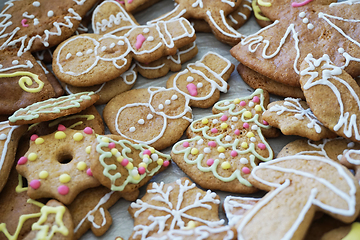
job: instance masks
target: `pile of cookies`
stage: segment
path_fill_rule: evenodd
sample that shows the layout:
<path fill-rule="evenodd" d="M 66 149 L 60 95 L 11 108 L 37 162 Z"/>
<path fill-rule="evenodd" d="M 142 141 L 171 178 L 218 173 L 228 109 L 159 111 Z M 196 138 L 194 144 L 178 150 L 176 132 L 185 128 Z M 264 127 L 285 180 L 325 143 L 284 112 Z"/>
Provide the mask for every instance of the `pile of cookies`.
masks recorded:
<path fill-rule="evenodd" d="M 360 90 L 356 80 L 360 73 L 360 0 L 350 0 L 338 3 L 333 0 L 298 1 L 260 0 L 177 0 L 173 1 L 145 0 L 67 0 L 55 3 L 44 0 L 8 0 L 0 14 L 0 78 L 0 151 L 0 239 L 211 239 L 357 239 L 360 233 L 360 135 L 358 127 L 360 104 Z"/>

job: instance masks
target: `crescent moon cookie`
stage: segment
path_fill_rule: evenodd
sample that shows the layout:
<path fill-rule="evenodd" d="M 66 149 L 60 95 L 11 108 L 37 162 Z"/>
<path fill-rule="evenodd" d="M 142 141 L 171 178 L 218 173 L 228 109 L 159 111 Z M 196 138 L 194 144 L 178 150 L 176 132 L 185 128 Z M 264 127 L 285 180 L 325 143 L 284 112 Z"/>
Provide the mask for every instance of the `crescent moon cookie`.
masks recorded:
<path fill-rule="evenodd" d="M 261 161 L 268 161 L 273 159 L 273 152 L 262 133 L 262 129 L 271 128 L 265 121 L 259 122 L 260 116 L 265 109 L 263 104 L 264 100 L 263 90 L 259 89 L 249 96 L 221 102 L 217 103 L 215 107 L 220 110 L 218 114 L 202 118 L 193 122 L 187 130 L 188 139 L 183 140 L 175 144 L 172 149 L 171 156 L 175 163 L 190 177 L 203 188 L 214 190 L 218 190 L 241 193 L 251 193 L 258 190 L 247 180 L 253 168 Z"/>
<path fill-rule="evenodd" d="M 310 53 L 317 59 L 327 54 L 333 63 L 337 66 L 345 70 L 354 77 L 360 75 L 360 55 L 359 40 L 360 24 L 359 20 L 360 12 L 360 0 L 354 0 L 344 1 L 337 3 L 332 3 L 329 5 L 322 5 L 315 1 L 303 6 L 294 7 L 290 5 L 284 5 L 283 1 L 272 0 L 272 5 L 277 7 L 278 11 L 274 11 L 273 18 L 266 14 L 274 23 L 245 38 L 237 45 L 230 50 L 231 54 L 240 62 L 258 73 L 278 82 L 295 87 L 300 87 L 300 66 L 305 57 Z M 263 8 L 262 11 L 265 15 Z"/>
<path fill-rule="evenodd" d="M 360 88 L 352 77 L 341 68 L 332 63 L 329 56 L 325 55 L 318 59 L 315 59 L 310 53 L 301 65 L 300 80 L 301 85 L 308 104 L 310 108 L 319 121 L 324 124 L 327 128 L 339 135 L 350 140 L 360 142 L 360 135 L 359 131 L 360 117 Z M 325 98 L 322 96 L 328 96 Z"/>
<path fill-rule="evenodd" d="M 324 158 L 316 156 L 304 155 L 296 155 L 276 159 L 262 164 L 254 168 L 249 179 L 253 185 L 261 189 L 269 192 L 252 208 L 246 213 L 236 225 L 238 235 L 238 239 L 303 239 L 310 225 L 316 211 L 324 212 L 335 218 L 340 220 L 346 223 L 350 223 L 356 219 L 359 213 L 360 207 L 360 188 L 358 182 L 349 170 L 337 162 Z M 267 221 L 269 228 L 259 225 L 259 221 Z"/>

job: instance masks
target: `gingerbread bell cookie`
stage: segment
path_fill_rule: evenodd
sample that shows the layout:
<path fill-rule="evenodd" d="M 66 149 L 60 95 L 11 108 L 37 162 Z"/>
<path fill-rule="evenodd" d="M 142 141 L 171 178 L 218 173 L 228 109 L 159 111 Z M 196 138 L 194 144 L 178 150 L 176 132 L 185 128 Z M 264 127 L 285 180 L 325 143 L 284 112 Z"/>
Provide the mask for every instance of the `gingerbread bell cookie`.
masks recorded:
<path fill-rule="evenodd" d="M 261 161 L 268 161 L 273 159 L 273 151 L 263 135 L 262 130 L 271 128 L 266 121 L 261 120 L 260 116 L 265 111 L 264 102 L 264 95 L 262 89 L 257 89 L 254 93 L 249 96 L 230 100 L 221 101 L 214 106 L 219 113 L 192 122 L 187 131 L 188 139 L 183 140 L 175 144 L 172 149 L 171 156 L 178 166 L 198 184 L 204 188 L 215 190 L 220 189 L 224 191 L 247 193 L 255 192 L 257 189 L 247 180 L 252 169 Z"/>

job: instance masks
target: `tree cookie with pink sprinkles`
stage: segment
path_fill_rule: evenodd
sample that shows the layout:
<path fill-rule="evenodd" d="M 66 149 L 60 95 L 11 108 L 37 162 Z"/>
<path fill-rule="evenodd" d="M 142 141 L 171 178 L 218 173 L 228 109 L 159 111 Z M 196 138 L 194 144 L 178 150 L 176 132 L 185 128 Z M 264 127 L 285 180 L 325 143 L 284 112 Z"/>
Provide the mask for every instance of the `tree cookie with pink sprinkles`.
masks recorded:
<path fill-rule="evenodd" d="M 25 155 L 18 160 L 16 168 L 19 173 L 27 179 L 29 187 L 27 192 L 30 198 L 34 199 L 45 198 L 54 198 L 66 204 L 70 204 L 78 193 L 88 188 L 95 187 L 100 185 L 99 181 L 93 177 L 90 167 L 90 161 L 93 157 L 92 150 L 92 146 L 95 141 L 95 133 L 92 129 L 88 127 L 83 130 L 78 130 L 66 129 L 63 125 L 59 125 L 58 131 L 48 135 L 40 137 L 36 135 L 31 136 L 30 141 L 30 146 Z"/>
<path fill-rule="evenodd" d="M 252 168 L 259 164 L 260 161 L 268 161 L 273 159 L 273 151 L 263 135 L 262 130 L 271 128 L 266 121 L 260 121 L 260 116 L 265 109 L 264 104 L 264 95 L 262 89 L 257 89 L 254 93 L 249 96 L 226 101 L 221 101 L 214 106 L 219 113 L 195 121 L 191 124 L 187 131 L 188 138 L 177 143 L 173 146 L 171 154 L 172 158 L 181 169 L 198 184 L 202 187 L 213 190 L 220 190 L 241 193 L 251 193 L 258 190 L 250 184 L 247 179 L 251 172 Z"/>

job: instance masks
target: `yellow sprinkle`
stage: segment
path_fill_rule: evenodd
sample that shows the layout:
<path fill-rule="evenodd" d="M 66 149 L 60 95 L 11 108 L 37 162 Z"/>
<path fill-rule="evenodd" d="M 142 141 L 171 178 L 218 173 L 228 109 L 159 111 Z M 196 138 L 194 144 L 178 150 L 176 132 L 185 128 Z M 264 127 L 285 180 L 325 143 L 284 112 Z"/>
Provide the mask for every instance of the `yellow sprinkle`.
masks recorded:
<path fill-rule="evenodd" d="M 226 129 L 228 126 L 228 124 L 226 123 L 221 123 L 221 127 L 222 129 Z"/>
<path fill-rule="evenodd" d="M 119 152 L 118 149 L 114 148 L 112 148 L 111 151 L 112 155 L 114 155 L 114 156 Z"/>
<path fill-rule="evenodd" d="M 142 161 L 139 165 L 139 167 L 142 167 L 147 168 L 147 164 L 143 162 Z"/>
<path fill-rule="evenodd" d="M 129 162 L 126 166 L 126 167 L 128 170 L 132 170 L 134 167 L 133 168 L 133 163 Z"/>
<path fill-rule="evenodd" d="M 163 161 L 160 157 L 157 161 L 158 166 L 159 165 L 163 165 Z"/>
<path fill-rule="evenodd" d="M 221 165 L 221 167 L 225 170 L 230 168 L 231 167 L 230 163 L 226 161 L 227 162 L 223 162 Z"/>
<path fill-rule="evenodd" d="M 237 104 L 241 103 L 240 102 L 240 99 L 236 98 L 235 100 L 234 98 L 234 103 Z"/>
<path fill-rule="evenodd" d="M 36 153 L 30 153 L 28 156 L 28 160 L 31 161 L 35 161 L 37 158 L 38 157 Z"/>
<path fill-rule="evenodd" d="M 245 111 L 243 114 L 243 116 L 247 118 L 251 118 L 252 117 L 252 113 L 249 111 Z"/>
<path fill-rule="evenodd" d="M 75 133 L 73 136 L 74 141 L 81 141 L 83 138 L 83 134 L 81 133 Z"/>
<path fill-rule="evenodd" d="M 208 122 L 209 122 L 207 118 L 203 118 L 205 119 L 202 119 L 202 124 L 208 124 Z"/>
<path fill-rule="evenodd" d="M 39 145 L 43 143 L 44 143 L 44 139 L 39 137 L 35 140 L 35 144 Z"/>
<path fill-rule="evenodd" d="M 155 148 L 151 147 L 149 149 L 151 153 L 155 153 Z"/>
<path fill-rule="evenodd" d="M 117 156 L 117 161 L 121 163 L 124 158 L 123 156 L 119 156 L 118 158 Z"/>
<path fill-rule="evenodd" d="M 262 111 L 262 109 L 261 105 L 256 105 L 254 109 L 258 112 Z"/>
<path fill-rule="evenodd" d="M 66 134 L 62 131 L 59 131 L 55 133 L 55 139 L 59 139 L 57 140 L 62 139 L 66 138 Z"/>
<path fill-rule="evenodd" d="M 199 152 L 200 151 L 196 148 L 192 148 L 191 150 L 191 154 L 194 155 L 198 154 Z"/>
<path fill-rule="evenodd" d="M 101 140 L 104 142 L 109 143 L 110 141 L 108 137 L 103 137 Z"/>
<path fill-rule="evenodd" d="M 41 171 L 39 174 L 39 178 L 44 179 L 46 179 L 48 177 L 49 173 L 48 172 L 44 170 L 45 171 Z"/>
<path fill-rule="evenodd" d="M 66 183 L 70 181 L 71 179 L 71 177 L 67 174 L 62 174 L 61 176 L 60 174 L 59 181 L 62 183 Z"/>
<path fill-rule="evenodd" d="M 134 180 L 139 180 L 140 179 L 140 175 L 138 174 L 134 176 L 133 177 Z"/>
<path fill-rule="evenodd" d="M 262 0 L 258 0 L 258 4 L 261 6 L 267 7 L 271 7 L 273 5 L 269 2 L 265 2 Z"/>
<path fill-rule="evenodd" d="M 142 156 L 143 160 L 145 158 L 150 158 L 150 156 L 146 154 L 143 154 Z"/>
<path fill-rule="evenodd" d="M 242 148 L 247 149 L 248 147 L 248 146 L 247 142 L 242 142 L 241 145 Z"/>
<path fill-rule="evenodd" d="M 87 146 L 89 147 L 86 147 L 86 153 L 90 154 L 91 150 L 91 146 Z"/>
<path fill-rule="evenodd" d="M 249 138 L 254 137 L 255 136 L 253 132 L 249 132 L 245 135 Z"/>
<path fill-rule="evenodd" d="M 77 164 L 77 169 L 81 171 L 86 169 L 87 165 L 85 162 L 81 161 Z"/>
<path fill-rule="evenodd" d="M 194 221 L 190 220 L 187 224 L 188 225 L 184 228 L 187 229 L 192 229 L 196 227 L 196 223 Z"/>
<path fill-rule="evenodd" d="M 217 149 L 217 151 L 221 153 L 225 152 L 225 148 L 223 146 L 219 146 Z"/>

